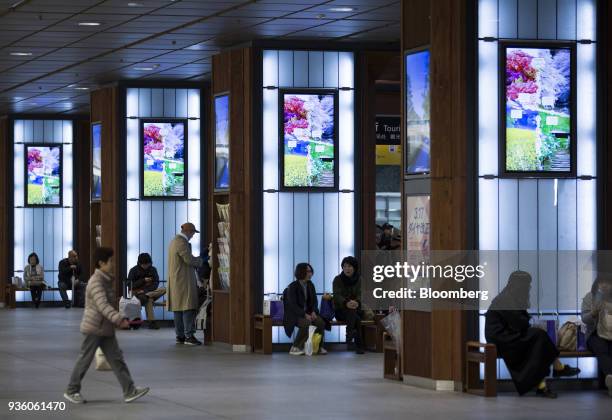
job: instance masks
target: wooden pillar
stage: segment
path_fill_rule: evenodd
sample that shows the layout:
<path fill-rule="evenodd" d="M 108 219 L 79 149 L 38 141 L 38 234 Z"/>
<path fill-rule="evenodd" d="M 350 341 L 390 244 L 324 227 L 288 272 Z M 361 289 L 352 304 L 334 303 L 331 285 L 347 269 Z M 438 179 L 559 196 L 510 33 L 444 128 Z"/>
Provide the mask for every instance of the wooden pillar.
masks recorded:
<path fill-rule="evenodd" d="M 93 210 L 92 214 L 99 214 L 100 216 L 102 246 L 110 247 L 114 250 L 116 290 L 117 296 L 122 296 L 122 281 L 127 275 L 125 267 L 126 254 L 125 191 L 125 147 L 124 122 L 122 118 L 122 113 L 124 98 L 121 88 L 113 86 L 94 91 L 91 95 L 91 121 L 100 122 L 102 126 L 101 149 L 102 198 L 99 204 L 99 212 Z M 92 218 L 90 222 L 90 233 L 96 230 L 92 227 L 98 222 Z M 92 260 L 92 270 L 95 265 Z"/>
<path fill-rule="evenodd" d="M 469 249 L 468 223 L 471 206 L 468 197 L 468 182 L 472 182 L 468 140 L 468 98 L 467 49 L 474 47 L 468 44 L 468 14 L 473 12 L 473 3 L 468 0 L 403 0 L 402 5 L 402 50 L 430 46 L 430 117 L 431 159 L 430 242 L 431 250 L 458 250 Z M 464 365 L 464 344 L 466 340 L 466 312 L 445 310 L 434 310 L 430 312 L 404 311 L 403 316 L 403 376 L 425 378 L 424 385 L 440 389 L 456 388 L 462 382 Z M 405 128 L 405 111 L 403 111 L 403 124 Z"/>
<path fill-rule="evenodd" d="M 11 195 L 13 191 L 12 186 L 13 175 L 11 171 L 12 165 L 4 164 L 0 170 L 0 302 L 4 302 L 5 296 L 4 291 L 9 277 L 12 276 L 11 258 L 10 254 L 12 251 L 12 236 L 10 232 L 12 205 L 13 200 Z M 13 155 L 11 137 L 9 133 L 10 120 L 6 117 L 0 118 L 0 152 L 3 156 L 8 157 Z"/>
<path fill-rule="evenodd" d="M 230 183 L 229 193 L 214 193 L 214 110 L 211 114 L 210 125 L 212 131 L 209 149 L 210 193 L 209 230 L 213 238 L 214 266 L 218 266 L 216 255 L 218 248 L 216 241 L 218 235 L 216 203 L 230 203 L 230 291 L 220 290 L 218 281 L 214 277 L 218 274 L 213 269 L 213 341 L 230 343 L 237 352 L 250 350 L 252 330 L 251 326 L 254 309 L 253 293 L 254 257 L 252 244 L 254 240 L 253 233 L 254 225 L 260 221 L 255 219 L 253 210 L 255 197 L 253 186 L 253 177 L 262 176 L 253 170 L 253 165 L 252 110 L 253 50 L 249 48 L 228 51 L 213 57 L 211 105 L 214 101 L 214 95 L 221 93 L 229 93 L 230 113 L 229 141 Z"/>
<path fill-rule="evenodd" d="M 82 265 L 84 276 L 89 277 L 93 270 L 90 261 L 91 257 L 90 240 L 90 207 L 91 145 L 89 124 L 89 120 L 74 120 L 74 167 L 73 186 L 75 194 L 75 210 L 74 214 L 76 230 L 74 247 L 79 254 L 79 258 Z"/>
<path fill-rule="evenodd" d="M 600 157 L 597 162 L 601 175 L 601 184 L 598 189 L 601 198 L 601 206 L 598 210 L 598 218 L 603 226 L 599 229 L 602 233 L 599 239 L 599 249 L 612 250 L 612 131 L 611 127 L 612 115 L 612 32 L 610 28 L 610 19 L 612 19 L 612 3 L 601 0 L 598 4 L 598 14 L 597 25 L 599 29 L 598 34 L 598 70 L 599 74 L 597 91 L 601 93 L 598 99 L 598 105 L 601 111 L 600 124 L 598 128 L 601 140 L 598 145 L 601 149 L 598 154 Z M 609 264 L 604 264 L 605 270 L 609 272 Z"/>

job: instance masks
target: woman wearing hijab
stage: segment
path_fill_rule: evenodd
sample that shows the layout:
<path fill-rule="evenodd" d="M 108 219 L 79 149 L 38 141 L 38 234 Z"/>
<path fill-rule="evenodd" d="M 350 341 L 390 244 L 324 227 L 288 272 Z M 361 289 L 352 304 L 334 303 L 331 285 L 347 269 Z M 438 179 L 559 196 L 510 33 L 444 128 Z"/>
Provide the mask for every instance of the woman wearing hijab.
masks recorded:
<path fill-rule="evenodd" d="M 605 382 L 609 394 L 612 398 L 612 278 L 599 276 L 593 284 L 591 291 L 584 296 L 581 309 L 582 319 L 587 328 L 587 347 L 597 358 L 599 370 L 605 375 Z"/>
<path fill-rule="evenodd" d="M 358 260 L 354 257 L 351 256 L 343 258 L 341 265 L 343 271 L 333 279 L 333 297 L 335 316 L 338 321 L 346 322 L 346 339 L 348 346 L 354 339 L 355 347 L 356 354 L 364 354 L 363 345 L 361 334 L 361 322 L 363 318 L 363 314 L 361 300 L 361 281 L 358 269 Z"/>
<path fill-rule="evenodd" d="M 485 335 L 488 342 L 496 345 L 498 353 L 504 361 L 510 373 L 517 390 L 520 396 L 535 388 L 538 396 L 555 399 L 558 395 L 549 389 L 544 378 L 550 374 L 550 365 L 553 364 L 553 377 L 568 376 L 573 376 L 579 373 L 579 369 L 564 365 L 557 359 L 559 352 L 555 345 L 544 330 L 530 326 L 530 317 L 527 310 L 530 306 L 529 295 L 532 280 L 529 273 L 521 271 L 516 271 L 511 274 L 506 286 L 499 295 L 495 298 L 486 314 Z"/>

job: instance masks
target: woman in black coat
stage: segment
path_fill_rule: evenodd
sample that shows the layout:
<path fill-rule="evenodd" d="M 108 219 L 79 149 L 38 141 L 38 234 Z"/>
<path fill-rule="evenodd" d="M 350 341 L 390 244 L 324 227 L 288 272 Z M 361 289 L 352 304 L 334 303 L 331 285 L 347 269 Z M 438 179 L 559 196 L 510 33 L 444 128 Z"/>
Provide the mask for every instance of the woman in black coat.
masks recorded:
<path fill-rule="evenodd" d="M 517 390 L 520 396 L 535 388 L 537 395 L 550 398 L 556 398 L 556 394 L 547 387 L 545 379 L 550 373 L 550 366 L 554 363 L 554 376 L 575 376 L 580 370 L 563 364 L 557 360 L 559 352 L 555 345 L 544 330 L 530 326 L 530 317 L 527 310 L 530 306 L 529 293 L 531 286 L 531 277 L 529 273 L 521 271 L 516 271 L 511 274 L 507 285 L 493 301 L 486 314 L 485 335 L 488 342 L 496 345 L 498 353 L 504 361 L 510 373 Z"/>
<path fill-rule="evenodd" d="M 300 263 L 296 265 L 295 274 L 295 280 L 285 290 L 283 298 L 284 300 L 284 318 L 283 322 L 285 331 L 287 336 L 291 337 L 296 325 L 299 329 L 290 352 L 291 355 L 304 355 L 304 345 L 308 339 L 309 335 L 309 327 L 312 325 L 316 327 L 316 332 L 322 336 L 318 354 L 325 354 L 328 352 L 323 348 L 324 334 L 326 323 L 319 315 L 318 301 L 314 285 L 311 280 L 314 273 L 312 266 L 307 263 Z"/>

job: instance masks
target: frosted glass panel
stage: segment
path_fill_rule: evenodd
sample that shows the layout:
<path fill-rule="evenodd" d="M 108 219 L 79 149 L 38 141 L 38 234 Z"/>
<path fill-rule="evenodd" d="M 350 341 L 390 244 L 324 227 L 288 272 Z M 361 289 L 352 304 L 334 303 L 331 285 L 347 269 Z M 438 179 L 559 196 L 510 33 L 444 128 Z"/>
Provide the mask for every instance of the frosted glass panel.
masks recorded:
<path fill-rule="evenodd" d="M 481 199 L 479 209 L 479 245 L 481 250 L 498 250 L 498 180 L 493 180 L 479 179 L 479 196 L 487 199 Z"/>
<path fill-rule="evenodd" d="M 278 51 L 270 50 L 264 50 L 262 55 L 263 63 L 263 86 L 278 86 Z"/>
<path fill-rule="evenodd" d="M 518 221 L 519 211 L 517 203 L 518 193 L 518 180 L 499 180 L 499 249 L 504 251 L 507 250 L 514 250 L 518 249 Z M 492 198 L 482 196 L 484 200 L 488 201 Z M 498 193 L 496 191 L 492 193 Z"/>
<path fill-rule="evenodd" d="M 324 86 L 329 88 L 333 88 L 338 87 L 338 76 L 339 56 L 337 52 L 324 52 Z"/>
<path fill-rule="evenodd" d="M 264 89 L 263 94 L 263 186 L 264 190 L 271 189 L 278 189 L 279 184 L 278 175 L 278 96 L 278 90 L 274 90 Z"/>
<path fill-rule="evenodd" d="M 572 40 L 576 39 L 576 0 L 557 0 L 557 39 Z"/>
<path fill-rule="evenodd" d="M 24 192 L 25 185 L 24 172 L 24 156 L 25 150 L 23 144 L 15 144 L 13 148 L 14 150 L 14 205 L 18 207 L 24 205 Z"/>
<path fill-rule="evenodd" d="M 538 185 L 538 246 L 540 251 L 549 251 L 557 249 L 557 195 L 556 180 L 539 180 Z"/>
<path fill-rule="evenodd" d="M 479 31 L 479 37 L 497 37 L 498 4 L 497 0 L 479 0 L 478 4 L 479 16 L 478 22 L 479 26 L 478 33 Z"/>
<path fill-rule="evenodd" d="M 344 189 L 353 190 L 354 188 L 354 95 L 354 91 L 340 91 L 339 94 L 339 189 Z"/>
<path fill-rule="evenodd" d="M 499 38 L 517 38 L 517 0 L 499 0 Z"/>
<path fill-rule="evenodd" d="M 324 193 L 324 207 L 325 241 L 326 245 L 325 254 L 325 279 L 329 282 L 340 272 L 340 259 L 338 243 L 339 239 L 339 194 L 335 193 Z M 331 291 L 331 284 L 326 284 L 327 291 Z"/>
<path fill-rule="evenodd" d="M 323 52 L 317 51 L 310 51 L 309 54 L 308 72 L 309 76 L 309 87 L 316 88 L 323 87 L 324 83 L 323 58 Z"/>
<path fill-rule="evenodd" d="M 134 265 L 134 261 L 137 261 L 137 257 L 139 253 L 140 220 L 139 207 L 139 201 L 127 201 L 127 220 L 126 229 L 127 251 L 127 259 L 128 269 Z"/>
<path fill-rule="evenodd" d="M 353 53 L 349 52 L 339 52 L 339 88 L 354 88 L 354 57 Z"/>
<path fill-rule="evenodd" d="M 596 66 L 596 49 L 594 44 L 587 45 L 577 44 L 577 133 L 578 139 L 577 162 L 577 174 L 596 176 L 596 80 L 595 76 Z"/>
<path fill-rule="evenodd" d="M 139 117 L 152 117 L 151 110 L 151 89 L 145 88 L 141 88 L 139 91 Z"/>
<path fill-rule="evenodd" d="M 354 241 L 354 232 L 355 228 L 354 223 L 354 193 L 339 193 L 339 214 L 343 216 L 339 218 L 339 225 L 338 229 L 339 235 L 339 245 L 340 259 L 350 255 L 355 256 Z"/>
<path fill-rule="evenodd" d="M 188 91 L 185 89 L 176 89 L 175 106 L 175 116 L 178 118 L 188 118 Z"/>
<path fill-rule="evenodd" d="M 44 142 L 53 142 L 54 140 L 54 121 L 52 120 L 47 120 L 43 121 L 43 136 Z"/>
<path fill-rule="evenodd" d="M 139 203 L 139 223 L 144 226 L 153 226 L 151 222 L 151 202 L 143 202 Z M 152 231 L 149 229 L 140 229 L 139 246 L 139 251 L 151 253 L 151 243 Z M 133 261 L 128 261 L 128 265 L 133 264 Z"/>
<path fill-rule="evenodd" d="M 308 243 L 309 235 L 309 227 L 308 223 L 309 219 L 308 214 L 309 210 L 308 195 L 307 193 L 297 193 L 292 197 L 294 198 L 293 209 L 293 230 L 294 265 L 300 262 L 309 262 L 309 257 L 308 253 L 309 247 Z"/>
<path fill-rule="evenodd" d="M 31 120 L 25 120 L 24 123 L 24 141 L 27 142 L 34 142 L 39 140 L 40 139 L 35 139 L 33 133 L 33 121 Z"/>
<path fill-rule="evenodd" d="M 556 39 L 557 35 L 557 0 L 538 0 L 537 4 L 538 4 L 537 20 L 538 26 L 538 39 Z"/>
<path fill-rule="evenodd" d="M 188 118 L 200 118 L 200 101 L 201 103 L 200 94 L 200 89 L 188 89 Z"/>
<path fill-rule="evenodd" d="M 479 90 L 478 94 L 479 106 L 479 175 L 498 175 L 498 160 L 490 157 L 498 155 L 498 96 L 497 92 L 498 80 L 497 74 L 498 62 L 498 43 L 484 42 L 480 41 L 479 44 Z"/>
<path fill-rule="evenodd" d="M 293 87 L 293 51 L 279 51 L 279 67 L 278 71 L 279 77 L 279 87 Z"/>
<path fill-rule="evenodd" d="M 524 250 L 533 251 L 537 251 L 538 216 L 537 197 L 538 199 L 537 184 L 538 180 L 521 180 L 519 183 L 519 196 L 518 200 L 519 212 L 519 249 Z"/>
<path fill-rule="evenodd" d="M 156 229 L 155 234 L 152 234 L 151 229 L 148 229 L 151 234 L 151 252 L 152 258 L 159 272 L 159 274 L 162 278 L 166 278 L 164 251 L 166 247 L 163 236 L 160 231 Z M 155 227 L 163 226 L 164 222 L 163 206 L 163 202 L 151 202 L 151 226 L 157 226 Z"/>
<path fill-rule="evenodd" d="M 309 71 L 308 67 L 309 61 L 309 53 L 306 51 L 294 51 L 293 74 L 293 83 L 294 87 L 308 87 L 309 79 Z"/>
<path fill-rule="evenodd" d="M 139 138 L 139 121 L 136 119 L 128 119 L 126 122 L 127 129 L 126 150 L 126 156 L 130 156 L 137 157 L 133 160 L 139 162 L 136 164 L 128 164 L 126 168 L 126 184 L 127 189 L 126 191 L 128 199 L 134 198 L 138 198 L 140 193 L 139 186 L 140 151 Z"/>
<path fill-rule="evenodd" d="M 596 0 L 577 0 L 577 39 L 581 40 L 583 39 L 596 41 L 596 8 L 595 4 Z"/>
<path fill-rule="evenodd" d="M 126 91 L 126 111 L 127 117 L 138 116 L 138 88 L 128 88 Z"/>
<path fill-rule="evenodd" d="M 263 198 L 263 236 L 264 274 L 264 294 L 276 293 L 280 290 L 278 284 L 279 269 L 278 265 L 279 247 L 280 239 L 278 235 L 279 228 L 278 211 L 278 202 L 279 194 L 264 193 Z"/>
<path fill-rule="evenodd" d="M 69 207 L 73 206 L 73 148 L 72 144 L 64 144 L 62 154 L 63 152 L 63 170 L 62 187 L 63 199 L 62 197 L 64 207 L 69 206 Z"/>
<path fill-rule="evenodd" d="M 577 246 L 577 224 L 576 213 L 577 209 L 576 202 L 576 191 L 577 185 L 576 180 L 559 180 L 558 193 L 558 247 L 560 251 L 566 251 L 575 250 Z"/>
<path fill-rule="evenodd" d="M 175 101 L 176 95 L 176 89 L 164 89 L 164 116 L 168 118 L 174 118 L 176 115 L 176 105 Z"/>
<path fill-rule="evenodd" d="M 201 172 L 202 174 L 200 158 L 201 154 L 200 122 L 199 118 L 198 120 L 188 120 L 188 183 L 187 187 L 188 197 L 191 199 L 201 199 Z"/>
<path fill-rule="evenodd" d="M 151 102 L 152 106 L 151 115 L 159 117 L 164 115 L 164 89 L 151 89 Z"/>
<path fill-rule="evenodd" d="M 294 239 L 293 233 L 294 231 L 293 226 L 294 222 L 293 217 L 294 198 L 292 193 L 279 193 L 279 210 L 278 221 L 279 227 L 282 227 L 283 239 L 283 244 L 294 244 Z M 279 291 L 282 291 L 294 278 L 293 274 L 294 270 L 294 251 L 292 246 L 280 246 L 279 249 Z"/>
<path fill-rule="evenodd" d="M 596 232 L 596 225 L 597 215 L 595 198 L 596 196 L 596 180 L 591 180 L 587 181 L 581 180 L 577 180 L 577 193 L 579 205 L 577 209 L 578 231 L 578 250 L 593 250 L 597 249 Z"/>
<path fill-rule="evenodd" d="M 48 239 L 53 237 L 55 228 L 55 222 L 54 217 L 55 209 L 45 209 L 44 214 L 43 226 L 41 230 L 45 239 L 43 253 L 39 255 L 40 261 L 45 270 L 55 270 L 55 266 L 59 261 L 54 259 L 54 245 L 53 241 Z"/>
<path fill-rule="evenodd" d="M 315 287 L 318 292 L 323 292 L 324 288 L 325 279 L 324 255 L 325 251 L 324 232 L 324 224 L 320 222 L 324 220 L 323 203 L 324 202 L 323 193 L 311 193 L 309 196 L 309 217 L 308 221 L 309 229 L 308 235 L 309 255 L 309 261 L 315 270 L 315 274 L 313 280 Z"/>
<path fill-rule="evenodd" d="M 538 2 L 531 0 L 518 0 L 518 37 L 525 39 L 533 39 L 537 38 L 537 6 Z"/>

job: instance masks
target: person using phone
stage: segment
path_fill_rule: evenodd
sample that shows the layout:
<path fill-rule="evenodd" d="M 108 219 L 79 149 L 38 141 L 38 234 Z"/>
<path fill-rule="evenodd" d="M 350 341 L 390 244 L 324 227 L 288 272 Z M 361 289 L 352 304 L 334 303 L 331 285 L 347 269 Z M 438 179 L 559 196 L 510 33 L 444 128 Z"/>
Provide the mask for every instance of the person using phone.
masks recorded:
<path fill-rule="evenodd" d="M 80 286 L 79 282 L 82 271 L 81 265 L 79 261 L 78 253 L 74 250 L 70 250 L 68 253 L 68 257 L 60 261 L 58 267 L 58 287 L 60 290 L 60 294 L 64 303 L 65 308 L 68 309 L 72 306 L 69 298 L 68 300 L 67 290 L 71 290 L 73 286 L 73 279 L 75 282 L 75 293 L 77 293 L 77 285 Z"/>
<path fill-rule="evenodd" d="M 129 403 L 143 396 L 148 392 L 149 388 L 136 387 L 124 359 L 115 335 L 115 328 L 129 329 L 129 322 L 117 309 L 113 274 L 114 270 L 113 249 L 103 247 L 96 249 L 94 256 L 96 269 L 89 281 L 86 290 L 86 302 L 80 329 L 84 336 L 79 355 L 71 375 L 69 384 L 64 394 L 64 398 L 73 403 L 78 404 L 86 402 L 80 392 L 82 380 L 88 369 L 95 355 L 96 349 L 100 347 L 123 389 L 124 402 Z"/>
<path fill-rule="evenodd" d="M 128 284 L 131 285 L 132 293 L 141 303 L 145 307 L 149 329 L 157 329 L 161 328 L 156 324 L 153 308 L 153 303 L 166 293 L 166 289 L 158 287 L 160 280 L 157 270 L 152 264 L 152 259 L 149 253 L 141 253 L 138 257 L 137 265 L 131 268 L 128 275 Z"/>

